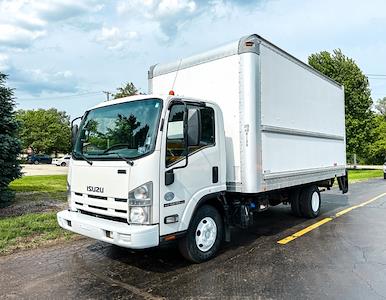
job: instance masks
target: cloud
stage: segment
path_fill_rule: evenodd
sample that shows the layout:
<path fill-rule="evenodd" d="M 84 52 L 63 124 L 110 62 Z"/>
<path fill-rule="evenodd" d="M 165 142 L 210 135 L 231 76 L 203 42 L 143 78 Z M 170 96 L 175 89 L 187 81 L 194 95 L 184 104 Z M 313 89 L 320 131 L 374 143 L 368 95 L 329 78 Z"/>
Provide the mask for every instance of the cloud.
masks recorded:
<path fill-rule="evenodd" d="M 32 45 L 34 41 L 46 35 L 51 23 L 64 22 L 73 18 L 78 17 L 90 12 L 94 12 L 100 10 L 103 6 L 99 4 L 96 0 L 85 0 L 81 1 L 71 0 L 4 0 L 0 2 L 0 11 L 5 13 L 0 14 L 0 48 L 5 48 L 24 49 Z"/>
<path fill-rule="evenodd" d="M 136 14 L 146 22 L 156 22 L 160 29 L 167 39 L 169 39 L 177 34 L 179 28 L 188 20 L 195 16 L 199 13 L 196 1 L 190 0 L 144 0 L 122 1 L 124 0 L 118 2 L 116 8 L 119 15 L 132 16 Z"/>
<path fill-rule="evenodd" d="M 43 93 L 75 93 L 79 91 L 79 87 L 76 79 L 74 75 L 70 71 L 48 72 L 44 71 L 40 69 L 35 69 L 23 70 L 17 69 L 19 70 L 13 70 L 12 74 L 9 78 L 16 88 L 28 93 L 34 96 L 38 96 Z"/>
<path fill-rule="evenodd" d="M 15 66 L 11 63 L 8 56 L 0 53 L 0 70 L 1 72 L 9 75 L 9 85 L 24 93 L 27 93 L 34 96 L 38 96 L 44 93 L 73 93 L 78 92 L 80 88 L 78 82 L 78 80 L 71 71 L 67 70 L 63 71 L 48 71 L 40 69 L 22 69 Z"/>
<path fill-rule="evenodd" d="M 5 54 L 0 53 L 0 72 L 6 73 L 5 72 L 9 69 L 9 57 Z"/>
<path fill-rule="evenodd" d="M 95 41 L 103 44 L 110 50 L 121 50 L 128 45 L 129 42 L 134 39 L 138 37 L 138 33 L 134 31 L 128 31 L 122 30 L 117 27 L 103 27 L 98 35 L 96 36 Z"/>
<path fill-rule="evenodd" d="M 46 34 L 46 30 L 35 30 L 31 31 L 14 25 L 6 24 L 0 24 L 0 45 L 6 45 L 7 47 L 20 48 L 24 48 L 28 47 L 31 43 L 40 37 Z"/>
<path fill-rule="evenodd" d="M 118 15 L 128 16 L 132 18 L 138 16 L 148 22 L 155 22 L 163 35 L 165 40 L 169 41 L 176 36 L 183 26 L 189 23 L 194 19 L 204 14 L 208 14 L 213 18 L 220 18 L 229 15 L 235 6 L 246 7 L 254 6 L 267 0 L 245 1 L 241 0 L 170 0 L 121 0 L 117 2 L 116 8 Z"/>

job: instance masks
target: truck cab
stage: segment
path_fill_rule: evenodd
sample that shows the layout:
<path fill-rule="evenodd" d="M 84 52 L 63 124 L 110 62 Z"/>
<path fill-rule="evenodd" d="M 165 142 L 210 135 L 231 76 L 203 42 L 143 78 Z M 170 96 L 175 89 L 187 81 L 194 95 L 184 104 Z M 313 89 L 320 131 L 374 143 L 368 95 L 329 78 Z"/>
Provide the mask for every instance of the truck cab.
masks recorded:
<path fill-rule="evenodd" d="M 58 221 L 61 227 L 86 236 L 128 248 L 138 249 L 157 246 L 161 243 L 179 238 L 186 233 L 194 213 L 206 203 L 217 202 L 226 189 L 225 174 L 225 158 L 224 131 L 221 111 L 216 104 L 206 101 L 175 96 L 161 97 L 153 95 L 129 97 L 102 103 L 86 112 L 82 118 L 79 128 L 74 135 L 74 147 L 67 180 L 69 209 L 58 213 Z M 200 234 L 197 238 L 197 247 L 204 250 L 201 256 L 192 260 L 201 260 L 208 256 L 207 250 L 220 241 L 218 233 L 222 230 L 222 221 L 216 211 L 213 218 L 207 217 L 200 227 Z"/>

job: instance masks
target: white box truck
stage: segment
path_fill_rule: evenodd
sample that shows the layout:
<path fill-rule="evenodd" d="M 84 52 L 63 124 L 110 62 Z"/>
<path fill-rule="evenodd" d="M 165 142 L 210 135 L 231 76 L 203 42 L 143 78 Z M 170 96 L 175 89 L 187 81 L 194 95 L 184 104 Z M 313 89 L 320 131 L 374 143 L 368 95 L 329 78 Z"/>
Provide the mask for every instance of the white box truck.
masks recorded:
<path fill-rule="evenodd" d="M 224 240 L 230 241 L 230 226 L 245 228 L 250 225 L 255 214 L 282 203 L 290 205 L 293 213 L 301 217 L 314 218 L 319 215 L 321 205 L 320 188 L 330 188 L 336 179 L 343 194 L 348 190 L 346 167 L 344 97 L 343 87 L 258 35 L 250 35 L 228 45 L 168 64 L 151 66 L 149 72 L 149 95 L 140 95 L 104 102 L 85 112 L 79 126 L 73 125 L 73 148 L 68 177 L 68 195 L 69 209 L 58 213 L 57 218 L 61 227 L 89 237 L 132 249 L 143 249 L 176 240 L 183 256 L 194 262 L 202 262 L 214 256 Z"/>

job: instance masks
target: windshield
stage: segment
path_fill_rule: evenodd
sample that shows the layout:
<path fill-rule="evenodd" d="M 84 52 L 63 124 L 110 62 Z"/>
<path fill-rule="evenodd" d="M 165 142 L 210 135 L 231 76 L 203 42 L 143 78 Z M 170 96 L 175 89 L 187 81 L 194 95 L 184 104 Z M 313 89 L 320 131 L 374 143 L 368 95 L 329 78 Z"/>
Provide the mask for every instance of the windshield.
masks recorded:
<path fill-rule="evenodd" d="M 82 120 L 77 140 L 74 149 L 74 154 L 75 158 L 88 158 L 95 159 L 117 158 L 121 157 L 133 159 L 142 156 L 154 150 L 157 131 L 162 104 L 161 99 L 145 99 L 102 107 L 89 111 Z"/>

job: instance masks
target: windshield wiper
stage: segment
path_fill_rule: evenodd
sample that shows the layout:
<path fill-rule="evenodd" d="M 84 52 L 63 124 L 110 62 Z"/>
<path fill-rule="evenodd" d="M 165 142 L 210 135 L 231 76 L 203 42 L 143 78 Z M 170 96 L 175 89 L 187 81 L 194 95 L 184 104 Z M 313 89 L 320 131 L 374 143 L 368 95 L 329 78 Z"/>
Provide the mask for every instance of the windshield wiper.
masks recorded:
<path fill-rule="evenodd" d="M 118 156 L 119 158 L 123 160 L 128 164 L 131 166 L 135 165 L 134 164 L 134 161 L 126 158 L 120 155 L 119 153 L 115 152 L 110 152 L 107 154 L 111 154 L 115 155 L 114 154 Z"/>
<path fill-rule="evenodd" d="M 91 165 L 94 163 L 86 157 L 83 153 L 74 152 L 76 156 L 77 155 L 78 155 L 82 158 L 90 165 Z"/>

